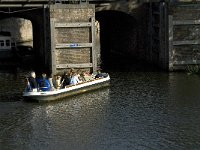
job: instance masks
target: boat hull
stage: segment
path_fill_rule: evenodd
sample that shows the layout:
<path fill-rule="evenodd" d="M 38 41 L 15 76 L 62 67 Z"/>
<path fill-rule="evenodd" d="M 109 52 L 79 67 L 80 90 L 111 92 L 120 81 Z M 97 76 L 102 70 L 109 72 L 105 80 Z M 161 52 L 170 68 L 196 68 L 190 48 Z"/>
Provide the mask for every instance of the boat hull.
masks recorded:
<path fill-rule="evenodd" d="M 72 88 L 71 90 L 69 86 L 69 88 L 65 90 L 66 89 L 59 90 L 56 92 L 52 94 L 52 92 L 24 92 L 23 96 L 25 100 L 31 101 L 46 102 L 57 100 L 67 97 L 69 97 L 75 95 L 81 94 L 90 91 L 95 90 L 106 87 L 110 85 L 110 80 L 108 79 L 101 82 L 92 83 L 93 81 L 90 82 L 93 84 L 88 83 L 90 84 L 83 85 L 86 83 L 79 85 L 72 86 Z M 99 80 L 101 80 L 100 78 Z"/>
<path fill-rule="evenodd" d="M 14 57 L 13 51 L 9 50 L 0 50 L 0 59 L 6 59 Z"/>

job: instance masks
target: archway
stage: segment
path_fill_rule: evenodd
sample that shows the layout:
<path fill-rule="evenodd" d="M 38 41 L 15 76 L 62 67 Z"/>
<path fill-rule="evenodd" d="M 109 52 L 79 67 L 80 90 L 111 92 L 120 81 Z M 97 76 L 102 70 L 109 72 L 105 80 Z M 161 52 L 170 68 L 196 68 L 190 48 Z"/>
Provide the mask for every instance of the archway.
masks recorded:
<path fill-rule="evenodd" d="M 105 11 L 97 12 L 96 14 L 96 18 L 100 23 L 100 34 L 101 52 L 101 56 L 103 64 L 103 67 L 111 65 L 111 67 L 118 65 L 118 66 L 122 65 L 126 65 L 130 64 L 129 60 L 130 61 L 132 62 L 137 55 L 138 51 L 138 24 L 136 20 L 131 16 L 122 12 L 108 10 L 110 11 Z"/>
<path fill-rule="evenodd" d="M 29 29 L 26 30 L 32 32 L 32 35 L 33 44 L 32 45 L 34 49 L 34 54 L 36 57 L 33 68 L 37 72 L 39 73 L 44 72 L 50 73 L 51 71 L 49 66 L 51 66 L 51 61 L 50 52 L 51 46 L 50 37 L 50 33 L 49 14 L 49 9 L 45 7 L 18 7 L 5 8 L 5 7 L 0 8 L 0 20 L 4 20 L 6 19 L 8 20 L 14 18 L 20 18 L 22 22 L 23 21 L 31 23 L 31 25 L 32 31 Z M 13 28 L 17 28 L 17 24 L 13 24 Z M 19 32 L 21 31 L 17 30 L 14 32 Z M 21 38 L 22 40 L 22 37 L 18 38 L 20 39 Z M 18 23 L 20 22 L 18 19 Z"/>
<path fill-rule="evenodd" d="M 10 33 L 12 41 L 13 47 L 14 45 L 17 51 L 18 55 L 23 57 L 24 56 L 31 55 L 33 52 L 33 34 L 32 25 L 31 21 L 26 19 L 20 18 L 10 17 L 12 18 L 8 18 L 0 20 L 0 32 L 6 32 Z"/>

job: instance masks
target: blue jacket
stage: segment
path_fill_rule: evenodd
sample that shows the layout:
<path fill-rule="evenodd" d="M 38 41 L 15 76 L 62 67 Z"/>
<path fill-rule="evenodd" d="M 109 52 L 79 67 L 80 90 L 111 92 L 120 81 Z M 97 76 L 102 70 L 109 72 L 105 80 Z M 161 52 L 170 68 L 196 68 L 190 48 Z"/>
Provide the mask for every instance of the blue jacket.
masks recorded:
<path fill-rule="evenodd" d="M 38 81 L 39 89 L 43 91 L 50 91 L 51 87 L 51 85 L 48 79 L 39 79 Z"/>

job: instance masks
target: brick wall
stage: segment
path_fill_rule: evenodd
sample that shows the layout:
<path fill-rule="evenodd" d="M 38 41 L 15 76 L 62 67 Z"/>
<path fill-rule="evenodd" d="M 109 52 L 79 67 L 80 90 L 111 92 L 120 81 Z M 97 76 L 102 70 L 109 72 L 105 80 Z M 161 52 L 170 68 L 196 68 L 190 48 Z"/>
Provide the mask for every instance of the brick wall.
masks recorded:
<path fill-rule="evenodd" d="M 93 5 L 54 5 L 54 6 L 51 10 L 51 18 L 54 18 L 54 23 L 69 23 L 86 22 L 90 22 L 92 17 L 95 17 L 95 10 Z M 79 28 L 77 27 L 73 27 L 75 28 L 55 28 L 54 38 L 55 40 L 55 45 L 61 43 L 91 43 L 92 41 L 91 29 L 87 27 L 83 27 Z M 64 48 L 58 49 L 57 47 L 55 54 L 55 61 L 56 65 L 63 64 L 74 64 L 91 63 L 91 48 Z M 64 69 L 57 69 L 58 73 Z"/>

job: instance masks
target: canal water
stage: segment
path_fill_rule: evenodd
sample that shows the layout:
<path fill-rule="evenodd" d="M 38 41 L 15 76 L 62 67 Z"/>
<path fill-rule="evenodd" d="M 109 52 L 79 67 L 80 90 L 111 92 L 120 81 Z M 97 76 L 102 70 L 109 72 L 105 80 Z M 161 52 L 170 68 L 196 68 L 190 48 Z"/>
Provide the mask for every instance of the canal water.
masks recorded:
<path fill-rule="evenodd" d="M 200 150 L 200 76 L 196 75 L 188 75 L 185 73 L 169 73 L 152 70 L 127 70 L 121 71 L 117 70 L 113 71 L 109 70 L 111 78 L 111 84 L 109 88 L 98 90 L 81 95 L 63 99 L 59 101 L 44 104 L 29 102 L 24 102 L 21 95 L 25 87 L 24 79 L 28 71 L 20 69 L 14 69 L 14 71 L 4 70 L 0 70 L 0 149 L 3 150 L 63 150 L 184 150 Z"/>

